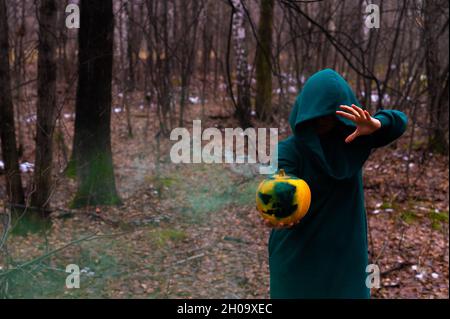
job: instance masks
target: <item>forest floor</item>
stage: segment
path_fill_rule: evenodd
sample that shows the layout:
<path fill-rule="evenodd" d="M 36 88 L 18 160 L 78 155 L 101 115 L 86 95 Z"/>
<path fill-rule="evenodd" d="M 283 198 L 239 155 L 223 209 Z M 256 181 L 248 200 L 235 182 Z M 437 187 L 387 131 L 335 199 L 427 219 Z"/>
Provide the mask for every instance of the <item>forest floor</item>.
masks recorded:
<path fill-rule="evenodd" d="M 61 158 L 62 148 L 57 150 L 56 166 L 62 169 L 56 174 L 51 228 L 44 234 L 31 233 L 25 236 L 10 234 L 0 261 L 0 291 L 4 297 L 45 298 L 269 298 L 269 277 L 267 247 L 269 229 L 263 225 L 254 207 L 255 190 L 262 177 L 240 174 L 228 164 L 172 164 L 168 155 L 173 142 L 163 137 L 159 144 L 159 164 L 157 165 L 156 119 L 153 114 L 146 129 L 147 115 L 137 102 L 130 115 L 135 137 L 128 137 L 125 112 L 114 107 L 112 117 L 112 138 L 117 188 L 123 201 L 123 207 L 93 207 L 77 210 L 68 209 L 76 189 L 75 181 L 62 174 L 64 162 Z M 392 147 L 386 147 L 374 152 L 364 169 L 366 203 L 369 225 L 369 246 L 372 261 L 379 265 L 381 273 L 381 288 L 371 290 L 374 298 L 448 298 L 449 275 L 448 210 L 448 157 L 429 154 L 423 150 L 420 140 L 413 143 L 409 154 L 409 132 Z M 68 264 L 77 264 L 81 270 L 80 289 L 65 289 Z M 237 127 L 232 118 L 207 118 L 201 123 L 206 127 Z M 66 141 L 70 141 L 74 117 L 63 116 Z M 201 113 L 201 104 L 190 104 L 186 118 L 190 120 Z M 208 115 L 219 115 L 218 108 L 208 107 Z M 31 152 L 23 157 L 30 162 L 34 160 Z M 4 188 L 4 176 L 0 175 L 0 185 Z M 34 149 L 31 138 L 27 149 Z M 288 129 L 280 131 L 282 136 L 286 136 Z"/>

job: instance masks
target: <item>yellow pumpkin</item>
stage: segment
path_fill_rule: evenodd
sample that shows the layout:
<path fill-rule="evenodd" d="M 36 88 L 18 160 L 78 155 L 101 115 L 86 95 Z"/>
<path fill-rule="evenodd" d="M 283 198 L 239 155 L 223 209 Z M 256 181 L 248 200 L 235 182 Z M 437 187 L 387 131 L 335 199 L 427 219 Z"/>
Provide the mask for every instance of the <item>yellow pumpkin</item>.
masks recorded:
<path fill-rule="evenodd" d="M 303 180 L 296 177 L 285 174 L 284 170 L 280 169 L 278 173 L 262 181 L 258 187 L 256 194 L 256 203 L 257 209 L 265 220 L 269 221 L 271 225 L 275 226 L 284 225 L 295 223 L 304 217 L 309 208 L 311 200 L 311 193 L 308 184 Z"/>

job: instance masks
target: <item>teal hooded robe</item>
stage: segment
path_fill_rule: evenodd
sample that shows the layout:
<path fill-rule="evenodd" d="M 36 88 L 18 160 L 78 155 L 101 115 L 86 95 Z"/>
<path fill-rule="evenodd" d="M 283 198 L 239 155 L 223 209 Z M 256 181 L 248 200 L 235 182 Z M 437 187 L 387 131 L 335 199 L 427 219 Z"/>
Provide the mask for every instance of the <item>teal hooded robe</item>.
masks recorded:
<path fill-rule="evenodd" d="M 370 135 L 357 137 L 352 143 L 345 143 L 345 138 L 357 128 L 354 123 L 338 115 L 338 124 L 331 132 L 319 137 L 311 125 L 310 120 L 327 115 L 335 115 L 340 105 L 357 105 L 361 107 L 349 85 L 339 74 L 330 69 L 324 69 L 310 77 L 296 100 L 288 121 L 294 134 L 278 144 L 278 168 L 307 182 L 311 190 L 311 205 L 309 211 L 299 224 L 287 229 L 272 229 L 269 240 L 270 291 L 271 298 L 370 298 L 370 290 L 366 285 L 368 257 L 367 228 L 362 178 L 362 168 L 372 149 L 386 145 L 401 136 L 406 129 L 407 119 L 404 113 L 394 110 L 381 110 L 372 116 L 381 121 L 381 128 Z"/>

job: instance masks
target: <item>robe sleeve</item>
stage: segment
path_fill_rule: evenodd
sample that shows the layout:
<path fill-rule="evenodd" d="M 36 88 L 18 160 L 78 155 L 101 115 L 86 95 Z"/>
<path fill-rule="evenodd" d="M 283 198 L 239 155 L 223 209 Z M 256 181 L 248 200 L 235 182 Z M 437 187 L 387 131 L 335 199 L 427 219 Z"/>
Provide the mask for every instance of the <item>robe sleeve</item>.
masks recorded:
<path fill-rule="evenodd" d="M 376 113 L 373 117 L 377 119 L 381 122 L 381 128 L 372 134 L 364 137 L 359 142 L 370 148 L 376 148 L 388 145 L 389 144 L 401 136 L 405 132 L 407 125 L 407 116 L 402 112 L 395 110 L 381 110 Z"/>
<path fill-rule="evenodd" d="M 284 169 L 285 173 L 289 175 L 293 175 L 294 176 L 299 177 L 298 166 L 297 151 L 293 145 L 292 140 L 286 140 L 278 143 L 278 169 Z"/>

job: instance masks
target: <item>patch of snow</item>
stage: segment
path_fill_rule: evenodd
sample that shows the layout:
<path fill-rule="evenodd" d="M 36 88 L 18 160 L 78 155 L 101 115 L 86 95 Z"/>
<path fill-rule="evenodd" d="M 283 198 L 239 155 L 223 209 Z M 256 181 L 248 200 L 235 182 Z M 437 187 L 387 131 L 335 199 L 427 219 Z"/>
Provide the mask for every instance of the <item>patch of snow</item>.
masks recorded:
<path fill-rule="evenodd" d="M 294 86 L 289 86 L 288 88 L 288 92 L 291 93 L 295 93 L 293 94 L 297 93 L 297 88 Z"/>
<path fill-rule="evenodd" d="M 113 109 L 114 113 L 121 113 L 122 112 L 122 108 L 118 107 L 116 107 Z"/>
<path fill-rule="evenodd" d="M 198 97 L 189 97 L 189 99 L 190 103 L 194 104 L 198 104 L 200 102 L 200 98 Z"/>
<path fill-rule="evenodd" d="M 437 273 L 433 272 L 431 275 L 432 278 L 435 279 L 439 278 L 439 275 Z"/>
<path fill-rule="evenodd" d="M 19 168 L 22 173 L 25 173 L 30 171 L 31 173 L 34 169 L 34 164 L 28 162 L 24 162 L 19 165 Z"/>
<path fill-rule="evenodd" d="M 75 114 L 73 113 L 64 113 L 63 117 L 66 119 L 68 119 L 75 118 Z"/>
<path fill-rule="evenodd" d="M 26 117 L 25 120 L 27 123 L 31 123 L 36 121 L 37 119 L 37 115 L 33 115 Z"/>
<path fill-rule="evenodd" d="M 95 272 L 94 271 L 90 271 L 92 270 L 88 267 L 83 267 L 85 268 L 81 269 L 80 273 L 85 273 L 86 275 L 91 277 L 95 275 Z"/>
<path fill-rule="evenodd" d="M 426 274 L 422 272 L 415 275 L 415 276 L 417 279 L 422 280 L 424 277 L 425 275 Z"/>

